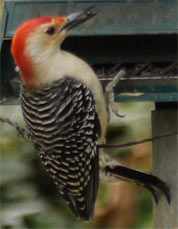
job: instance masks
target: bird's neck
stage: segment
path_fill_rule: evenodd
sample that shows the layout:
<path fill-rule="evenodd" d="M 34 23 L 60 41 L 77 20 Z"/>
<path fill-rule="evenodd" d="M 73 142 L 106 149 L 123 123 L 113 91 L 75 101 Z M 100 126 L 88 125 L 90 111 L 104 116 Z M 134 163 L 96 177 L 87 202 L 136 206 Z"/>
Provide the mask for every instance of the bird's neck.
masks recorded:
<path fill-rule="evenodd" d="M 31 67 L 29 71 L 23 71 L 23 66 L 21 65 L 20 67 L 25 85 L 29 88 L 34 89 L 39 89 L 47 86 L 54 81 L 58 79 L 57 78 L 56 74 L 57 74 L 55 67 L 57 64 L 57 59 L 59 63 L 60 62 L 59 55 L 58 55 L 60 51 L 58 48 L 54 50 L 48 49 L 47 49 L 43 51 L 36 52 L 32 52 L 27 56 L 31 56 L 29 58 Z M 26 70 L 25 66 L 24 69 Z"/>
<path fill-rule="evenodd" d="M 79 58 L 67 52 L 57 49 L 55 50 L 46 50 L 42 52 L 37 53 L 30 59 L 34 60 L 31 62 L 33 71 L 32 75 L 29 81 L 28 75 L 23 75 L 24 80 L 27 87 L 38 88 L 42 88 L 51 84 L 55 81 L 65 76 L 75 77 L 75 79 L 80 79 L 78 80 L 85 78 L 87 74 L 90 75 L 89 79 L 94 74 L 91 68 L 84 62 Z"/>

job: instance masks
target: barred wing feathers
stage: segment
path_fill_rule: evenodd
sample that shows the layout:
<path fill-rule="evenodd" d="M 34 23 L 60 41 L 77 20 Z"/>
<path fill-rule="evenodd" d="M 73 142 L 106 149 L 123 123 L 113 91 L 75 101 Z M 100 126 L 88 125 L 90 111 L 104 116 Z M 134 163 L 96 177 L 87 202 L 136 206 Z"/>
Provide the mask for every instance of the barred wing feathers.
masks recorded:
<path fill-rule="evenodd" d="M 41 159 L 57 187 L 60 193 L 64 198 L 69 206 L 76 216 L 85 220 L 91 220 L 94 212 L 94 207 L 98 189 L 99 173 L 98 139 L 101 133 L 100 121 L 96 112 L 94 99 L 90 90 L 83 84 L 69 77 L 65 77 L 55 82 L 52 86 L 44 88 L 43 90 L 36 90 L 32 91 L 27 89 L 22 84 L 22 90 L 21 97 L 23 113 L 27 128 L 39 153 Z"/>

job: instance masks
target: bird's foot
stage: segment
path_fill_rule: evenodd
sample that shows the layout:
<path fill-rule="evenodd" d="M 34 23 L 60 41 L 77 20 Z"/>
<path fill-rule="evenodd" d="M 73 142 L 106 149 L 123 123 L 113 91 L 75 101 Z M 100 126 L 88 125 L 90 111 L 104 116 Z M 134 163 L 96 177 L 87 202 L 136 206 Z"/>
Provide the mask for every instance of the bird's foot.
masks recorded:
<path fill-rule="evenodd" d="M 125 76 L 126 75 L 126 71 L 122 69 L 122 70 L 119 71 L 111 82 L 107 85 L 106 90 L 106 100 L 110 105 L 113 112 L 117 117 L 125 117 L 125 115 L 120 115 L 118 111 L 118 107 L 117 107 L 115 102 L 114 99 L 114 87 L 119 83 L 120 79 L 121 78 Z"/>

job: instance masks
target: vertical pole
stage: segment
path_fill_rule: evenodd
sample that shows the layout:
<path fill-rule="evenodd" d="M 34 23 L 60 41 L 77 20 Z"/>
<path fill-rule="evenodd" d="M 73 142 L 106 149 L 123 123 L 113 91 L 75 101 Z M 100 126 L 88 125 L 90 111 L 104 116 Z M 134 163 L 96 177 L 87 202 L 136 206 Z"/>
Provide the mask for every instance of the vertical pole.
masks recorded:
<path fill-rule="evenodd" d="M 158 206 L 154 205 L 154 222 L 155 228 L 167 229 L 169 228 L 174 229 L 178 228 L 178 143 L 177 134 L 169 137 L 164 137 L 158 140 L 153 141 L 153 173 L 160 178 L 170 185 L 171 193 L 171 203 L 169 206 L 165 199 L 161 198 Z M 178 131 L 178 112 L 176 103 L 156 103 L 156 110 L 152 112 L 152 131 L 153 137 L 157 135 L 174 132 Z"/>

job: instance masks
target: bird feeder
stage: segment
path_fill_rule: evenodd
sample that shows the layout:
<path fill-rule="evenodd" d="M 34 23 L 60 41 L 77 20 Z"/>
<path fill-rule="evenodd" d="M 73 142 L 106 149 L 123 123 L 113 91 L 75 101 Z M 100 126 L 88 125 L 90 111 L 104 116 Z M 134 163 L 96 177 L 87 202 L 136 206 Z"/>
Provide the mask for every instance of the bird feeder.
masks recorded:
<path fill-rule="evenodd" d="M 102 0 L 92 2 L 95 7 L 98 16 L 83 24 L 72 31 L 71 36 L 64 42 L 63 49 L 68 50 L 85 59 L 92 65 L 103 83 L 111 81 L 116 72 L 121 68 L 124 67 L 128 73 L 126 77 L 122 78 L 116 88 L 115 93 L 115 102 L 135 102 L 150 101 L 155 103 L 155 109 L 152 113 L 152 131 L 153 137 L 159 135 L 172 132 L 177 132 L 178 123 L 177 114 L 178 88 L 177 59 L 177 36 L 178 32 L 177 21 L 177 0 L 170 1 L 164 0 L 116 1 Z M 10 51 L 12 37 L 18 26 L 27 20 L 34 17 L 58 15 L 65 15 L 85 8 L 91 6 L 91 2 L 86 0 L 82 1 L 76 0 L 55 0 L 51 1 L 47 0 L 7 0 L 3 2 L 3 13 L 1 21 L 0 41 L 1 61 L 0 90 L 1 90 L 0 101 L 0 105 L 11 104 L 19 104 L 19 83 L 17 77 L 19 73 L 15 70 L 15 66 Z M 171 186 L 172 201 L 170 207 L 164 199 L 154 208 L 155 216 L 155 228 L 178 228 L 178 214 L 177 210 L 178 202 L 178 179 L 176 175 L 178 174 L 178 146 L 176 135 L 153 141 L 153 172 L 156 176 L 160 177 Z"/>

